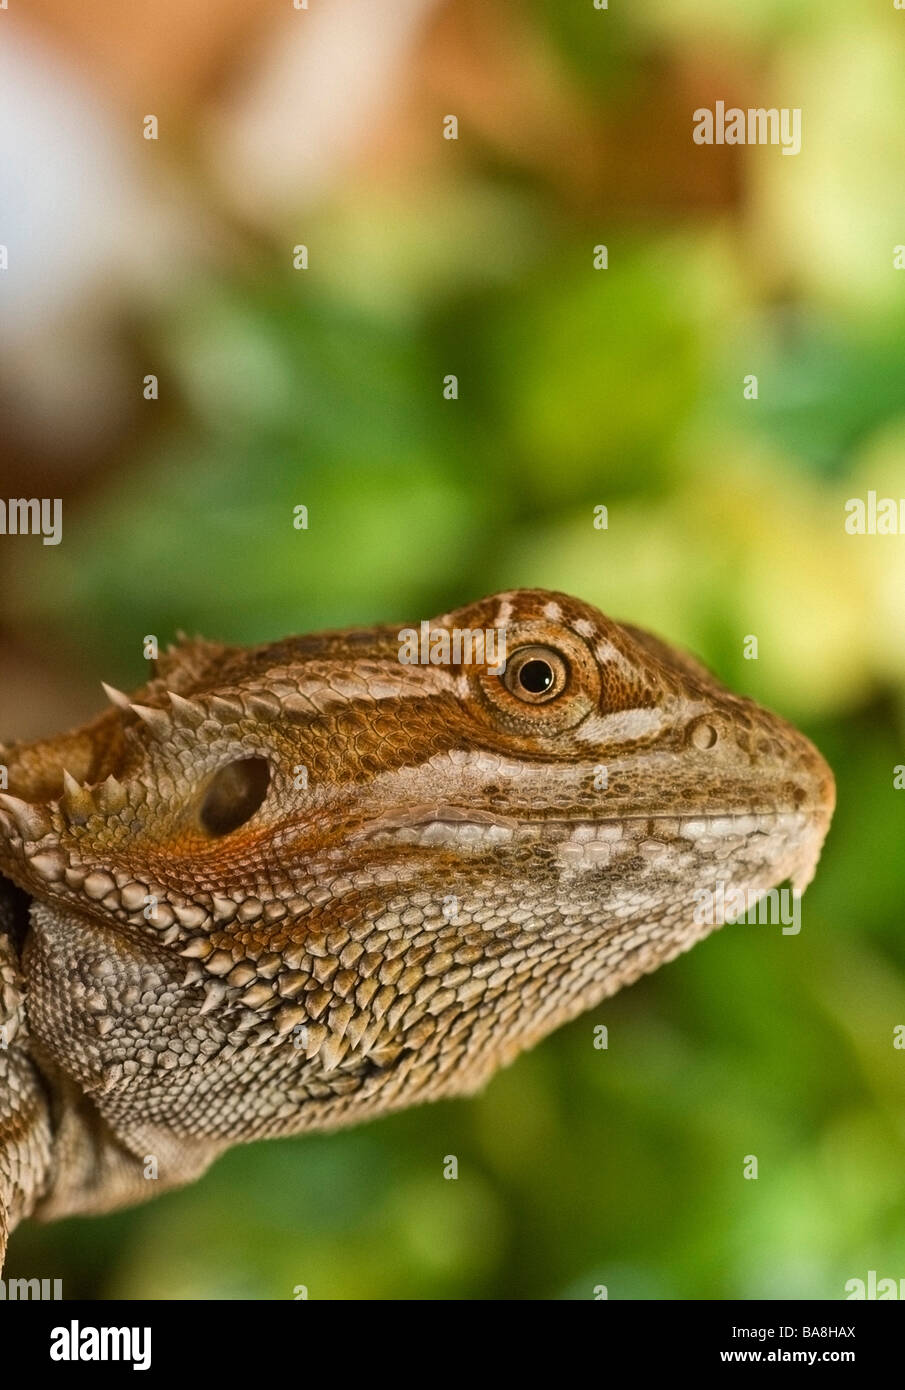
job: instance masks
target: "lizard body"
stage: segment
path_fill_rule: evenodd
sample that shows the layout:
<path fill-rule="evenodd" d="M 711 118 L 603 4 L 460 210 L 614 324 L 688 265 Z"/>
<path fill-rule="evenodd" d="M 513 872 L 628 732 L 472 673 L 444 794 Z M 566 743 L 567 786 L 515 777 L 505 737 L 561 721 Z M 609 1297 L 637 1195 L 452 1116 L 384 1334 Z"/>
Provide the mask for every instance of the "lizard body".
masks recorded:
<path fill-rule="evenodd" d="M 800 892 L 812 877 L 835 802 L 832 774 L 812 744 L 783 720 L 725 689 L 692 658 L 567 596 L 529 589 L 496 596 L 433 620 L 430 631 L 501 630 L 506 636 L 506 666 L 403 664 L 397 627 L 322 633 L 247 650 L 191 640 L 167 651 L 147 684 L 74 733 L 2 750 L 10 791 L 0 796 L 0 1152 L 0 1251 L 18 1219 L 110 1210 L 194 1178 L 234 1142 L 351 1124 L 423 1100 L 468 1093 L 545 1034 L 686 949 L 713 928 L 694 919 L 693 892 L 721 883 L 761 894 L 789 877 Z"/>

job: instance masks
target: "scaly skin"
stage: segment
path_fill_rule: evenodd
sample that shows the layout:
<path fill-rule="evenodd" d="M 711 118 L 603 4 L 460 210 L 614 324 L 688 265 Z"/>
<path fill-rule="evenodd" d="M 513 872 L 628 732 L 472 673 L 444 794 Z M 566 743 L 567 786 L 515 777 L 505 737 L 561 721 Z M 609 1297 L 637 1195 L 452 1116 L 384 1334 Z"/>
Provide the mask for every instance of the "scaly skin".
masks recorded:
<path fill-rule="evenodd" d="M 695 892 L 718 885 L 761 893 L 789 878 L 800 892 L 813 874 L 835 801 L 832 774 L 813 746 L 782 719 L 729 692 L 692 659 L 564 594 L 517 590 L 434 619 L 431 629 L 506 629 L 507 676 L 480 665 L 403 665 L 397 627 L 321 634 L 246 650 L 194 641 L 169 650 L 146 685 L 74 734 L 5 749 L 10 794 L 0 798 L 0 1014 L 8 1045 L 0 1054 L 0 1237 L 22 1217 L 104 1211 L 189 1181 L 233 1143 L 355 1123 L 417 1102 L 470 1092 L 550 1031 L 681 952 L 713 928 L 694 921 Z M 518 653 L 526 645 L 541 647 L 551 692 L 525 691 Z M 158 1181 L 144 1176 L 153 1155 Z"/>

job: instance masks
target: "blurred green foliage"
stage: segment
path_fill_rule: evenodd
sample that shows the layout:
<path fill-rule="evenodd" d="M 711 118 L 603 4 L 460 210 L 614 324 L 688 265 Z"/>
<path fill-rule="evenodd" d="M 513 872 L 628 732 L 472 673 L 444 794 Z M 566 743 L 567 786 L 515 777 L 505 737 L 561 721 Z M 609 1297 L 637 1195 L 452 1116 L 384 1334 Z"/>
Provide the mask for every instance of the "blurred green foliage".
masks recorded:
<path fill-rule="evenodd" d="M 839 810 L 796 938 L 759 926 L 733 926 L 526 1054 L 475 1099 L 411 1111 L 354 1131 L 237 1149 L 195 1187 L 111 1218 L 23 1228 L 12 1245 L 10 1273 L 53 1269 L 73 1295 L 288 1298 L 303 1283 L 313 1298 L 588 1297 L 603 1283 L 614 1297 L 841 1297 L 846 1278 L 905 1275 L 905 1053 L 892 1050 L 893 1026 L 905 1024 L 903 803 L 891 780 L 902 755 L 905 647 L 905 539 L 843 534 L 846 497 L 905 493 L 905 276 L 893 271 L 892 246 L 904 238 L 901 103 L 902 17 L 813 3 L 730 6 L 702 1 L 602 13 L 535 0 L 529 13 L 568 91 L 632 116 L 637 78 L 653 60 L 680 69 L 702 38 L 764 75 L 764 99 L 805 105 L 803 152 L 735 151 L 742 194 L 735 206 L 618 218 L 565 204 L 542 176 L 475 155 L 394 191 L 343 189 L 305 225 L 312 269 L 293 273 L 281 247 L 214 272 L 143 326 L 144 346 L 177 410 L 155 421 L 83 510 L 59 551 L 29 552 L 3 604 L 25 630 L 42 632 L 117 684 L 141 679 L 140 635 L 183 628 L 242 642 L 330 625 L 414 619 L 513 584 L 564 588 L 698 651 L 729 682 L 796 719 L 817 741 L 838 774 Z M 841 53 L 870 81 L 870 111 L 837 111 Z M 443 1155 L 459 1156 L 459 1181 L 441 1180 Z M 608 242 L 610 270 L 592 270 L 596 242 Z M 445 373 L 459 375 L 459 401 L 441 398 Z M 758 634 L 760 660 L 741 659 L 745 634 Z M 593 1025 L 607 1022 L 609 1051 L 592 1048 Z M 759 1157 L 759 1180 L 741 1180 L 744 1155 Z M 743 400 L 742 379 L 757 373 L 760 399 Z M 293 530 L 292 507 L 308 506 L 310 529 Z M 609 506 L 609 531 L 592 528 L 597 503 Z"/>

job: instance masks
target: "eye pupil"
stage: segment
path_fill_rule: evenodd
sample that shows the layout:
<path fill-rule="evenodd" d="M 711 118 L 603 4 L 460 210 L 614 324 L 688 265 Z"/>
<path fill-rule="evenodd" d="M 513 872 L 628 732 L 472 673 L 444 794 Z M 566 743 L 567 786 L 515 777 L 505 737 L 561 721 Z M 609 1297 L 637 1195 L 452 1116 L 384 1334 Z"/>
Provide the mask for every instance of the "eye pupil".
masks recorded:
<path fill-rule="evenodd" d="M 548 690 L 553 684 L 555 676 L 548 662 L 535 658 L 524 663 L 520 668 L 518 674 L 518 681 L 525 691 L 531 694 L 541 694 Z"/>
<path fill-rule="evenodd" d="M 270 780 L 270 772 L 266 758 L 251 757 L 234 761 L 219 770 L 212 779 L 206 791 L 200 812 L 200 821 L 203 829 L 212 836 L 222 836 L 238 828 L 252 817 L 264 800 Z"/>

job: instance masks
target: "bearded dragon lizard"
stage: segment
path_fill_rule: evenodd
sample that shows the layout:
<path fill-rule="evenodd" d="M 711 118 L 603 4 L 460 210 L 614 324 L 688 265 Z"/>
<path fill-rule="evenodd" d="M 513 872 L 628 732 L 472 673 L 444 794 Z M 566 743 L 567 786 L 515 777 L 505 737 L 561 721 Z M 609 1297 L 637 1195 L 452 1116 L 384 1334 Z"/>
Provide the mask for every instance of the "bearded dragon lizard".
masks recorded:
<path fill-rule="evenodd" d="M 505 636 L 505 663 L 404 664 L 397 627 L 380 627 L 300 637 L 246 650 L 192 639 L 170 648 L 133 698 L 107 688 L 113 706 L 78 731 L 0 750 L 10 781 L 0 803 L 0 1251 L 17 1220 L 106 1211 L 197 1178 L 220 1152 L 241 1141 L 353 1124 L 420 1101 L 469 1093 L 552 1030 L 688 948 L 712 928 L 693 911 L 693 893 L 719 884 L 760 894 L 789 878 L 800 893 L 812 877 L 834 806 L 834 779 L 815 747 L 785 721 L 729 691 L 692 658 L 563 594 L 532 590 L 504 593 L 432 620 L 429 632 L 489 631 Z"/>

